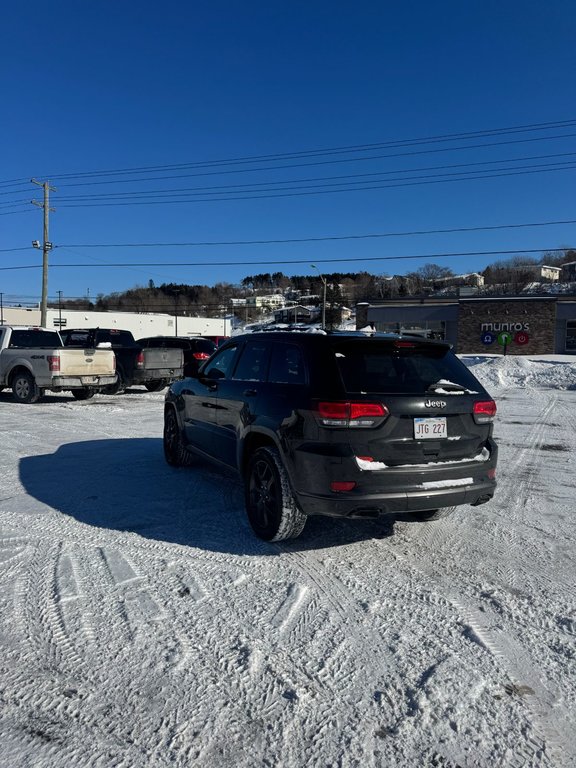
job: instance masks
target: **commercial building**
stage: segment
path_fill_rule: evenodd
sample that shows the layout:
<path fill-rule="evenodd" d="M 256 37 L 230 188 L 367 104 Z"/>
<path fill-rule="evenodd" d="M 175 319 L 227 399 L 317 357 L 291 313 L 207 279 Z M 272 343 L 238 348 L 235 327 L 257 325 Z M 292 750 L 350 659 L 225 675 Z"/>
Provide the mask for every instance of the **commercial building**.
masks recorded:
<path fill-rule="evenodd" d="M 415 333 L 446 340 L 451 343 L 456 351 L 461 354 L 490 352 L 523 355 L 546 354 L 576 354 L 576 295 L 532 297 L 523 296 L 494 298 L 481 297 L 467 298 L 415 298 L 361 303 L 357 306 L 356 327 L 360 329 L 369 325 L 382 332 Z"/>
<path fill-rule="evenodd" d="M 136 338 L 155 335 L 206 336 L 230 336 L 232 329 L 232 320 L 231 316 L 220 318 L 190 317 L 157 313 L 101 312 L 86 310 L 48 309 L 47 314 L 46 327 L 58 330 L 62 328 L 88 328 L 92 327 L 115 328 L 131 331 Z M 21 325 L 39 325 L 41 321 L 40 308 L 2 307 L 2 321 L 8 324 Z"/>

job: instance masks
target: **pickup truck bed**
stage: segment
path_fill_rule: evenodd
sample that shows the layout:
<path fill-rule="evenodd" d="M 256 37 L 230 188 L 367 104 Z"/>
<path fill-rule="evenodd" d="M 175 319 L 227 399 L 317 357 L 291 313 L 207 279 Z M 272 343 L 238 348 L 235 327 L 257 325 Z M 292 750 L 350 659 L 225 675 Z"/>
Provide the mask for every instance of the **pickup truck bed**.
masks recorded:
<path fill-rule="evenodd" d="M 117 382 L 106 389 L 109 394 L 116 394 L 133 385 L 143 385 L 150 391 L 159 391 L 171 382 L 183 377 L 183 354 L 181 349 L 153 348 L 144 348 L 135 341 L 131 332 L 117 329 L 92 328 L 94 329 L 66 329 L 61 332 L 65 347 L 108 347 L 116 354 L 116 364 Z"/>

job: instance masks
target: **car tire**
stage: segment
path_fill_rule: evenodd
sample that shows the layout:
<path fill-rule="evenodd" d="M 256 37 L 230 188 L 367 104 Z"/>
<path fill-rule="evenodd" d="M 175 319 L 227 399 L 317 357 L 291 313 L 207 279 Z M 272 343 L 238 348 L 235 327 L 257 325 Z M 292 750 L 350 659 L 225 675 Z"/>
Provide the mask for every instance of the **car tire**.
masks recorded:
<path fill-rule="evenodd" d="M 117 368 L 116 373 L 117 379 L 115 383 L 106 386 L 103 390 L 105 394 L 112 395 L 122 394 L 126 388 L 126 383 L 125 378 L 123 372 L 121 368 Z"/>
<path fill-rule="evenodd" d="M 273 447 L 262 447 L 255 451 L 250 459 L 245 479 L 245 495 L 247 516 L 254 533 L 261 539 L 268 541 L 278 541 L 295 538 L 301 533 L 305 525 L 307 517 L 298 507 L 289 483 L 289 479 L 277 449 Z"/>
<path fill-rule="evenodd" d="M 71 393 L 74 399 L 81 401 L 87 400 L 92 398 L 95 394 L 95 389 L 89 388 L 79 388 L 71 390 Z"/>
<path fill-rule="evenodd" d="M 11 386 L 14 399 L 21 403 L 29 404 L 37 402 L 44 394 L 44 390 L 38 387 L 34 378 L 30 373 L 25 372 L 15 374 L 11 381 Z"/>
<path fill-rule="evenodd" d="M 177 467 L 189 466 L 192 462 L 192 456 L 186 449 L 183 443 L 179 424 L 174 409 L 171 407 L 165 411 L 164 418 L 163 443 L 164 456 L 166 461 L 170 466 Z"/>
<path fill-rule="evenodd" d="M 145 383 L 145 388 L 150 392 L 158 392 L 162 390 L 166 387 L 166 380 L 155 380 Z"/>

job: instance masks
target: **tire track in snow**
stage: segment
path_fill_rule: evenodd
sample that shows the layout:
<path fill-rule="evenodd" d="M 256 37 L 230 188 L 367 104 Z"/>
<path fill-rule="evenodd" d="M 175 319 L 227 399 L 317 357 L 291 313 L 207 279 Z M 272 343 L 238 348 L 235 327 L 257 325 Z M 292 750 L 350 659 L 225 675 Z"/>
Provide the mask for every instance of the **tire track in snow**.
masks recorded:
<path fill-rule="evenodd" d="M 557 726 L 557 719 L 554 711 L 557 695 L 544 684 L 530 657 L 519 643 L 501 628 L 498 616 L 485 606 L 480 612 L 476 601 L 455 589 L 456 578 L 446 576 L 446 563 L 438 565 L 436 558 L 429 560 L 422 556 L 422 539 L 405 539 L 407 543 L 418 546 L 418 555 L 395 552 L 396 556 L 405 566 L 419 574 L 426 583 L 453 606 L 463 625 L 464 632 L 472 642 L 477 642 L 487 650 L 505 670 L 508 678 L 520 690 L 524 692 L 524 698 L 533 716 L 534 725 L 553 761 L 554 768 L 563 765 L 562 756 L 566 754 L 564 738 Z M 530 756 L 531 760 L 543 745 L 534 743 L 534 751 Z M 522 755 L 526 749 L 526 745 L 522 745 Z"/>
<path fill-rule="evenodd" d="M 173 729 L 173 713 L 169 712 L 159 721 L 147 715 L 147 701 L 136 702 L 140 712 L 121 711 L 122 700 L 117 691 L 108 689 L 108 667 L 120 664 L 126 667 L 119 678 L 128 681 L 128 687 L 133 688 L 140 677 L 149 688 L 154 686 L 150 668 L 140 668 L 140 655 L 134 653 L 133 642 L 121 649 L 121 644 L 143 636 L 142 628 L 150 626 L 150 615 L 136 612 L 125 616 L 115 608 L 111 611 L 101 610 L 109 600 L 109 591 L 137 588 L 140 578 L 135 568 L 116 553 L 92 551 L 90 578 L 92 589 L 91 600 L 98 592 L 101 596 L 92 615 L 100 617 L 93 638 L 95 648 L 90 659 L 90 653 L 79 654 L 78 647 L 80 635 L 61 610 L 80 602 L 82 596 L 78 578 L 73 574 L 72 555 L 62 552 L 62 545 L 41 543 L 37 548 L 36 561 L 29 570 L 28 585 L 20 590 L 20 606 L 25 614 L 22 621 L 35 657 L 49 664 L 59 678 L 82 680 L 84 706 L 80 708 L 74 694 L 71 700 L 58 701 L 52 684 L 44 693 L 36 691 L 28 700 L 30 710 L 53 713 L 56 728 L 62 721 L 70 720 L 76 729 L 86 729 L 105 745 L 109 738 L 107 734 L 125 734 L 134 746 L 129 748 L 126 757 L 129 765 L 142 764 L 142 749 L 146 750 L 146 740 L 163 737 Z M 119 633 L 116 626 L 120 617 L 121 623 L 139 621 L 142 625 L 127 636 L 123 625 Z M 136 738 L 127 731 L 137 721 L 139 733 Z M 118 746 L 119 735 L 113 739 Z M 98 697 L 94 700 L 90 691 Z M 92 706 L 86 706 L 89 698 Z"/>

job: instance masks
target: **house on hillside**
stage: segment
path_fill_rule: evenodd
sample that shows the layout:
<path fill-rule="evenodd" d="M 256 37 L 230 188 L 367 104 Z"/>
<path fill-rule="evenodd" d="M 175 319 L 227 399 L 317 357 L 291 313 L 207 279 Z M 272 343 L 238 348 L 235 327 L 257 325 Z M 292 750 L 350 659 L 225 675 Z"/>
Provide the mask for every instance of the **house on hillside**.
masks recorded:
<path fill-rule="evenodd" d="M 514 268 L 519 272 L 526 273 L 530 273 L 533 277 L 535 281 L 540 281 L 544 280 L 551 281 L 557 281 L 560 279 L 561 269 L 560 267 L 536 264 L 529 264 L 525 265 L 520 265 Z"/>
<path fill-rule="evenodd" d="M 571 282 L 576 281 L 576 261 L 564 263 L 561 267 L 561 277 L 562 281 Z"/>
<path fill-rule="evenodd" d="M 246 307 L 256 309 L 267 309 L 272 310 L 280 308 L 284 306 L 285 302 L 284 296 L 281 294 L 273 294 L 269 295 L 258 296 L 254 295 L 246 298 Z"/>
<path fill-rule="evenodd" d="M 454 275 L 447 277 L 435 279 L 431 281 L 434 285 L 438 285 L 439 287 L 458 286 L 465 286 L 480 287 L 484 286 L 484 276 L 479 273 L 465 273 L 467 274 Z"/>
<path fill-rule="evenodd" d="M 277 310 L 274 313 L 274 323 L 307 323 L 316 321 L 320 314 L 320 308 L 297 304 L 292 306 Z"/>

